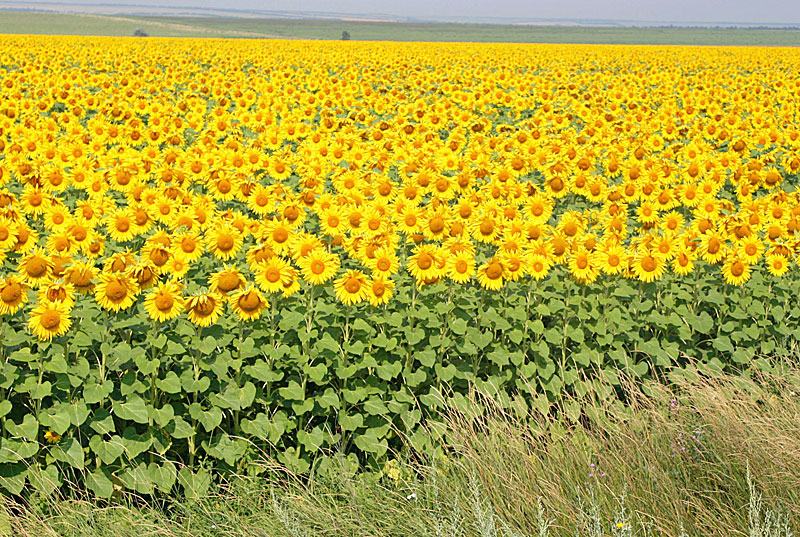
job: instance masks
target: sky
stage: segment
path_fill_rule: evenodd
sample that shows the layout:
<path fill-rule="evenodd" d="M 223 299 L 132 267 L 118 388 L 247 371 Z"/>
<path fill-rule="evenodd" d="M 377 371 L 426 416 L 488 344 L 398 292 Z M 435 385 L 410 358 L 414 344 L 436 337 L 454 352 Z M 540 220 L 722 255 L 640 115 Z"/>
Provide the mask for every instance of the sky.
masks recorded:
<path fill-rule="evenodd" d="M 157 6 L 251 9 L 278 11 L 306 11 L 363 14 L 383 13 L 403 17 L 425 18 L 460 17 L 491 17 L 537 19 L 595 19 L 690 22 L 781 23 L 800 23 L 800 0 L 502 0 L 123 0 L 49 0 L 48 3 L 118 4 Z"/>

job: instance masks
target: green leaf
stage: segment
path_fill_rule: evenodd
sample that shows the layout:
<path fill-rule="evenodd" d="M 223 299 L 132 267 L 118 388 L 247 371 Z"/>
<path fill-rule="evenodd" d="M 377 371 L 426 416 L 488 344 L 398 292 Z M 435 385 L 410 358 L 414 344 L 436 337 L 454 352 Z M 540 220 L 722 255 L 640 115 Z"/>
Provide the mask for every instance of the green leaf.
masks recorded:
<path fill-rule="evenodd" d="M 174 371 L 168 371 L 163 379 L 160 378 L 156 380 L 156 386 L 161 390 L 167 393 L 172 394 L 180 393 L 182 388 L 180 379 Z"/>
<path fill-rule="evenodd" d="M 200 422 L 208 433 L 212 431 L 222 422 L 223 414 L 220 408 L 216 407 L 212 407 L 207 411 L 203 411 L 201 405 L 198 403 L 193 403 L 189 408 L 189 412 L 192 418 Z"/>
<path fill-rule="evenodd" d="M 68 372 L 69 366 L 66 360 L 62 354 L 58 354 L 51 357 L 45 362 L 44 366 L 44 370 L 50 372 L 64 374 Z"/>
<path fill-rule="evenodd" d="M 714 348 L 721 352 L 728 353 L 733 353 L 734 347 L 729 337 L 724 335 L 722 336 L 718 336 L 714 341 Z"/>
<path fill-rule="evenodd" d="M 135 427 L 126 427 L 122 434 L 122 443 L 129 459 L 133 460 L 141 454 L 148 450 L 152 444 L 153 439 L 151 433 L 147 432 L 143 434 L 137 434 Z"/>
<path fill-rule="evenodd" d="M 114 490 L 113 483 L 111 479 L 111 474 L 108 469 L 100 468 L 86 475 L 85 482 L 87 486 L 97 497 L 107 499 L 111 497 Z"/>
<path fill-rule="evenodd" d="M 32 441 L 36 441 L 38 436 L 39 425 L 34 415 L 32 414 L 26 414 L 18 425 L 11 419 L 7 419 L 5 423 L 6 430 L 14 436 L 24 438 Z"/>
<path fill-rule="evenodd" d="M 75 468 L 80 470 L 84 468 L 84 452 L 80 443 L 74 438 L 62 439 L 61 443 L 54 446 L 51 452 L 54 458 L 59 461 L 64 462 Z"/>
<path fill-rule="evenodd" d="M 90 440 L 89 445 L 93 453 L 98 456 L 102 460 L 104 464 L 109 465 L 113 464 L 125 451 L 125 447 L 122 438 L 117 435 L 112 436 L 109 441 L 104 441 L 100 435 L 95 435 Z"/>
<path fill-rule="evenodd" d="M 27 477 L 31 484 L 37 491 L 46 496 L 51 495 L 61 484 L 61 477 L 59 469 L 54 463 L 44 468 L 34 466 L 29 469 Z"/>
<path fill-rule="evenodd" d="M 18 463 L 14 464 L 0 464 L 0 487 L 2 487 L 12 494 L 20 494 L 25 485 L 28 469 L 28 465 L 25 463 Z"/>
<path fill-rule="evenodd" d="M 289 382 L 288 386 L 279 389 L 279 392 L 282 397 L 287 400 L 301 401 L 305 399 L 305 392 L 302 386 L 296 381 L 293 380 Z"/>
<path fill-rule="evenodd" d="M 84 384 L 83 393 L 84 402 L 88 404 L 96 404 L 110 395 L 113 390 L 113 384 L 109 379 L 102 384 L 92 383 Z"/>
<path fill-rule="evenodd" d="M 170 424 L 166 426 L 167 432 L 173 437 L 179 439 L 188 438 L 194 435 L 195 431 L 191 424 L 186 421 L 180 416 L 175 416 Z"/>
<path fill-rule="evenodd" d="M 437 355 L 435 351 L 431 349 L 423 349 L 425 350 L 418 351 L 414 353 L 414 357 L 425 367 L 431 367 L 435 364 Z"/>
<path fill-rule="evenodd" d="M 113 404 L 113 413 L 121 419 L 133 421 L 137 423 L 144 424 L 149 423 L 149 415 L 147 405 L 143 399 L 136 395 L 128 397 L 128 400 L 122 403 L 115 401 Z"/>
<path fill-rule="evenodd" d="M 92 419 L 89 424 L 92 429 L 98 433 L 103 434 L 108 434 L 116 430 L 113 417 L 107 409 L 101 408 L 96 408 L 93 413 Z"/>
<path fill-rule="evenodd" d="M 150 481 L 160 490 L 165 493 L 169 493 L 175 485 L 177 478 L 177 470 L 175 465 L 171 461 L 167 461 L 162 464 L 151 463 L 146 466 L 146 474 Z"/>
<path fill-rule="evenodd" d="M 208 471 L 204 470 L 199 470 L 195 473 L 187 467 L 182 467 L 178 473 L 177 480 L 182 488 L 187 499 L 194 501 L 199 499 L 205 496 L 211 484 L 211 477 Z"/>
<path fill-rule="evenodd" d="M 11 438 L 0 439 L 0 464 L 15 463 L 22 460 L 25 460 L 36 455 L 39 450 L 39 444 L 35 442 Z"/>

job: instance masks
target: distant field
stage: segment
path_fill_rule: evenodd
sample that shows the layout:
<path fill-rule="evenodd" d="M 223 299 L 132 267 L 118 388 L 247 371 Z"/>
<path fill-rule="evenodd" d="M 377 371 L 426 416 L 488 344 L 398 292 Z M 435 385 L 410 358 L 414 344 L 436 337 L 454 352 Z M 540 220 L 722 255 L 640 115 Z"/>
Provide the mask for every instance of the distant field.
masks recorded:
<path fill-rule="evenodd" d="M 800 31 L 780 30 L 656 28 L 603 28 L 431 23 L 360 22 L 196 17 L 123 17 L 99 15 L 69 15 L 2 11 L 0 15 L 0 33 L 128 36 L 138 28 L 155 37 L 227 37 L 250 38 L 339 39 L 344 31 L 348 31 L 353 40 L 434 41 L 577 43 L 686 45 L 800 46 Z"/>

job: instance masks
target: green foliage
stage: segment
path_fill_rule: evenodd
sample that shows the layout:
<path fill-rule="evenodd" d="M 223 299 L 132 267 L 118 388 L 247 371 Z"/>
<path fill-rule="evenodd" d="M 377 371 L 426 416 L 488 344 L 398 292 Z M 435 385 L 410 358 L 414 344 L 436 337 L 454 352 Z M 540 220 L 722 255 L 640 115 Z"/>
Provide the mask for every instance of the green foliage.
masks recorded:
<path fill-rule="evenodd" d="M 327 468 L 332 457 L 354 457 L 361 465 L 380 465 L 392 454 L 408 447 L 433 456 L 440 449 L 435 424 L 445 402 L 459 407 L 472 386 L 499 399 L 502 405 L 520 415 L 550 412 L 554 402 L 602 389 L 605 397 L 613 396 L 621 373 L 637 378 L 661 377 L 695 359 L 722 370 L 771 369 L 763 355 L 785 353 L 800 337 L 796 278 L 768 279 L 756 272 L 745 288 L 720 287 L 717 274 L 710 271 L 688 278 L 667 277 L 659 284 L 640 284 L 615 278 L 583 287 L 558 271 L 542 282 L 515 282 L 498 294 L 467 286 L 455 293 L 442 282 L 417 291 L 408 276 L 398 282 L 397 295 L 386 308 L 341 306 L 327 289 L 311 303 L 306 293 L 279 299 L 256 323 L 238 324 L 231 316 L 208 328 L 198 329 L 182 318 L 163 326 L 154 326 L 141 308 L 111 319 L 89 302 L 76 307 L 77 333 L 50 343 L 37 343 L 16 320 L 2 324 L 2 370 L 0 374 L 0 487 L 16 495 L 28 485 L 47 494 L 67 482 L 82 481 L 95 495 L 106 498 L 123 489 L 150 495 L 180 486 L 188 495 L 201 495 L 217 472 L 256 476 L 266 471 L 258 462 L 266 452 L 297 474 Z M 581 418 L 580 407 L 565 406 L 565 417 L 575 423 Z"/>

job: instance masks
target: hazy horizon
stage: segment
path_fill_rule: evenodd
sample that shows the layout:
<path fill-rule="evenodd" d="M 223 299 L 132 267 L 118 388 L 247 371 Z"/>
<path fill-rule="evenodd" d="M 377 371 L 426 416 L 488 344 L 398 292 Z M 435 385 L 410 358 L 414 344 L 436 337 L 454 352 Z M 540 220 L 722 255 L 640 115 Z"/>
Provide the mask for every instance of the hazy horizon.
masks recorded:
<path fill-rule="evenodd" d="M 627 21 L 692 23 L 795 24 L 800 23 L 800 3 L 783 0 L 763 0 L 756 2 L 744 0 L 671 0 L 561 0 L 554 2 L 515 0 L 502 0 L 465 2 L 461 0 L 440 0 L 434 3 L 427 0 L 272 0 L 268 2 L 256 0 L 240 0 L 234 7 L 226 0 L 133 0 L 122 1 L 99 0 L 48 0 L 43 4 L 56 5 L 127 6 L 279 11 L 296 12 L 322 12 L 358 15 L 383 14 L 399 17 L 424 18 L 448 18 L 461 17 L 494 19 L 501 18 L 539 19 L 622 20 Z M 42 3 L 26 2 L 12 2 L 21 7 L 36 9 Z"/>

